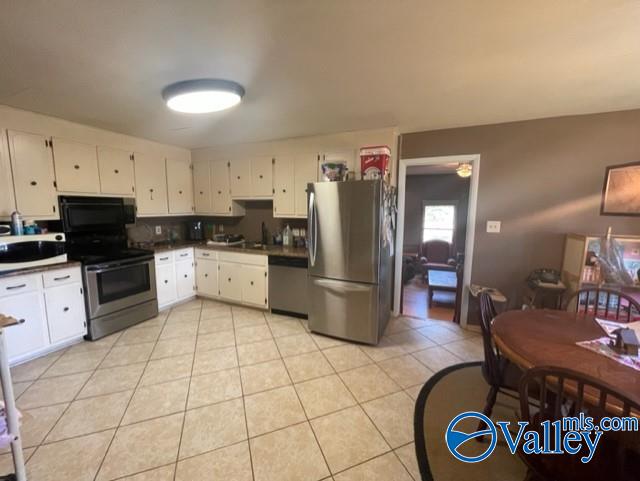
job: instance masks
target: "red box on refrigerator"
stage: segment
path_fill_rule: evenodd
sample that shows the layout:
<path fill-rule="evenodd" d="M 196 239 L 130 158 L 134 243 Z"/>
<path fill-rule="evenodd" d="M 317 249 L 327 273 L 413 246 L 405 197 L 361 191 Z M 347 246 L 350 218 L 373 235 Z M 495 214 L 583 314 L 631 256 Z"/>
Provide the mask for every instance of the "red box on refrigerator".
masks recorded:
<path fill-rule="evenodd" d="M 371 179 L 386 178 L 388 174 L 389 162 L 391 152 L 389 146 L 368 146 L 360 149 L 361 171 L 362 179 L 369 180 Z"/>

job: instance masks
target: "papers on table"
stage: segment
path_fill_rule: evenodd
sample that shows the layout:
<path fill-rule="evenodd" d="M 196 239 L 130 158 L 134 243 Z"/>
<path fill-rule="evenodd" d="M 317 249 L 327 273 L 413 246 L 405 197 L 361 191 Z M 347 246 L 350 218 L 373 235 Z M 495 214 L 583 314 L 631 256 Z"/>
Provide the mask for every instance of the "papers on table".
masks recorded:
<path fill-rule="evenodd" d="M 595 318 L 596 321 L 608 336 L 612 336 L 614 331 L 620 328 L 629 328 L 635 330 L 636 335 L 640 340 L 640 321 L 638 321 L 627 323 L 621 323 L 613 321 L 601 319 Z"/>

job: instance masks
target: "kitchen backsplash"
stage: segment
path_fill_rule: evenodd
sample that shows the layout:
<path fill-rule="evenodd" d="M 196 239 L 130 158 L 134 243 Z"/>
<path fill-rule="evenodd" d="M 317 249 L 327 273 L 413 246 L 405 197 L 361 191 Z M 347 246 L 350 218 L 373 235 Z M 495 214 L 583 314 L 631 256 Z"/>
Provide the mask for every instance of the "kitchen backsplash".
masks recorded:
<path fill-rule="evenodd" d="M 307 219 L 282 219 L 273 217 L 272 201 L 252 201 L 245 204 L 246 214 L 242 217 L 185 216 L 177 217 L 138 218 L 135 226 L 128 228 L 129 239 L 133 242 L 160 242 L 174 240 L 188 240 L 188 227 L 190 222 L 197 221 L 202 221 L 206 233 L 212 232 L 214 225 L 218 233 L 222 227 L 225 233 L 242 234 L 248 241 L 259 241 L 261 237 L 261 225 L 263 221 L 269 233 L 269 242 L 272 243 L 272 234 L 283 230 L 287 224 L 294 228 L 307 228 Z M 155 226 L 161 226 L 161 234 L 155 234 Z"/>

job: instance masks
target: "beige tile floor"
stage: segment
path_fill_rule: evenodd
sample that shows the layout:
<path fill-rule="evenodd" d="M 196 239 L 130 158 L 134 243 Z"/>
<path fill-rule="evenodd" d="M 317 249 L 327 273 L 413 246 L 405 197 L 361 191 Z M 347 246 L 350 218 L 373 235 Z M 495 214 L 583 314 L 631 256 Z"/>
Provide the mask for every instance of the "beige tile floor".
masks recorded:
<path fill-rule="evenodd" d="M 436 371 L 451 364 L 482 358 L 480 337 L 449 322 L 402 317 L 391 320 L 381 344 L 375 347 L 353 344 L 309 333 L 304 321 L 199 298 L 161 313 L 157 318 L 98 341 L 82 343 L 13 368 L 18 404 L 24 415 L 22 430 L 29 481 L 69 480 L 194 481 L 215 480 L 280 481 L 419 480 L 414 454 L 412 421 L 414 400 L 424 382 Z M 0 472 L 9 472 L 11 459 L 7 451 L 0 455 Z"/>

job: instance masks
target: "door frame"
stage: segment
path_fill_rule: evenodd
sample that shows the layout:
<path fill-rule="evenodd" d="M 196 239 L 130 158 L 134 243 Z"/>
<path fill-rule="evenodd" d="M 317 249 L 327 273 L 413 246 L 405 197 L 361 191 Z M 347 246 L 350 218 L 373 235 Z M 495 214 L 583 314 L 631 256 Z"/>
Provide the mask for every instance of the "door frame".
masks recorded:
<path fill-rule="evenodd" d="M 477 207 L 480 164 L 480 154 L 467 154 L 463 155 L 457 155 L 403 159 L 399 159 L 398 184 L 398 208 L 395 255 L 394 298 L 394 304 L 393 314 L 397 316 L 400 312 L 400 301 L 402 285 L 402 263 L 404 236 L 406 184 L 407 167 L 414 166 L 435 165 L 453 163 L 470 163 L 472 167 L 469 190 L 468 212 L 466 230 L 464 267 L 460 322 L 461 326 L 465 327 L 467 322 L 469 291 L 472 269 Z"/>

